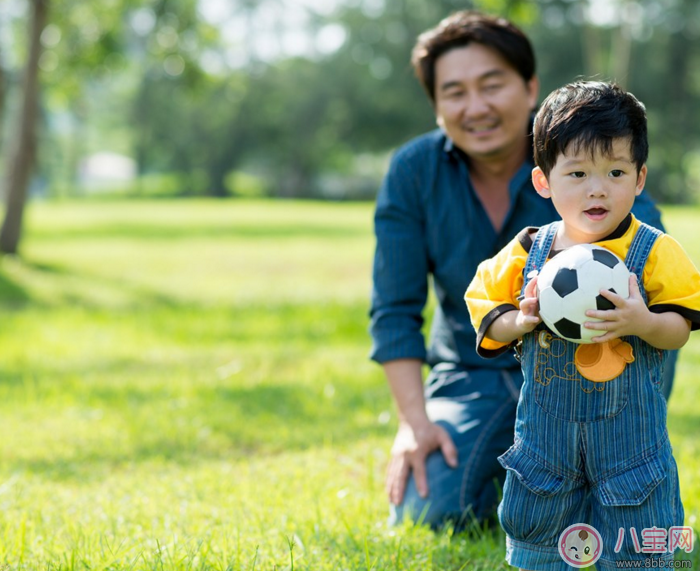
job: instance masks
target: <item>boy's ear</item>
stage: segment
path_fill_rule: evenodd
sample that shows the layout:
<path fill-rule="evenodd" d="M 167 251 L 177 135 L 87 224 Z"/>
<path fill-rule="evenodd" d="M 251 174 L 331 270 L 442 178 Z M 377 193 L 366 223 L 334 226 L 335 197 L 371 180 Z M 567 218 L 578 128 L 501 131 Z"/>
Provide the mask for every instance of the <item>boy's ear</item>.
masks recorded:
<path fill-rule="evenodd" d="M 543 172 L 540 167 L 535 167 L 532 171 L 532 182 L 534 187 L 538 194 L 544 198 L 551 198 L 551 192 L 547 178 Z"/>
<path fill-rule="evenodd" d="M 646 164 L 641 167 L 639 172 L 636 187 L 636 193 L 637 197 L 642 191 L 644 189 L 647 173 L 648 172 Z"/>

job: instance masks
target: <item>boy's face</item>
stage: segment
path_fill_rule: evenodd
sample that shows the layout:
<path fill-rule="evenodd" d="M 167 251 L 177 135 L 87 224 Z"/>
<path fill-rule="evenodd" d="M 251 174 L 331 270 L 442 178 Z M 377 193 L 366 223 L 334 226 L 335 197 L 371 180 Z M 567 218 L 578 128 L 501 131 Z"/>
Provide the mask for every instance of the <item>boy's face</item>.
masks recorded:
<path fill-rule="evenodd" d="M 527 82 L 518 73 L 496 50 L 478 43 L 472 43 L 466 46 L 452 49 L 438 58 L 435 67 L 435 107 L 437 122 L 457 146 L 475 161 L 499 161 L 521 159 L 529 143 L 528 134 L 531 113 L 537 101 L 538 81 L 534 78 Z"/>
<path fill-rule="evenodd" d="M 632 159 L 630 138 L 614 139 L 610 156 L 603 155 L 597 148 L 592 157 L 588 150 L 580 149 L 574 153 L 570 144 L 566 154 L 560 154 L 548 178 L 538 166 L 533 170 L 532 177 L 535 188 L 542 197 L 551 198 L 563 221 L 558 238 L 558 247 L 568 247 L 575 244 L 598 242 L 613 232 L 630 212 L 636 196 L 643 190 L 647 171 L 645 164 L 637 174 L 636 166 Z"/>

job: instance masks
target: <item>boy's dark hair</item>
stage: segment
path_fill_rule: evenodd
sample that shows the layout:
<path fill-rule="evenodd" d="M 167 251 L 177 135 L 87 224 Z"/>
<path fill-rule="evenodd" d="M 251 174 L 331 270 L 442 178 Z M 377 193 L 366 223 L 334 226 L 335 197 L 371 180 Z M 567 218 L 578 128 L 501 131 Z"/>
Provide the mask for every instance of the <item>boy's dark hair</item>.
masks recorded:
<path fill-rule="evenodd" d="M 648 152 L 647 124 L 645 107 L 635 96 L 612 83 L 592 81 L 579 81 L 564 86 L 550 93 L 543 102 L 535 118 L 533 130 L 535 162 L 548 178 L 559 156 L 565 154 L 570 144 L 575 154 L 582 149 L 593 155 L 598 149 L 603 155 L 610 156 L 614 139 L 629 137 L 631 142 L 631 154 L 638 173 L 647 160 Z"/>
<path fill-rule="evenodd" d="M 531 43 L 522 31 L 506 19 L 483 14 L 479 12 L 466 10 L 457 12 L 444 19 L 435 27 L 425 32 L 419 36 L 412 52 L 411 62 L 418 78 L 431 100 L 435 103 L 435 65 L 438 58 L 452 49 L 464 47 L 472 43 L 477 43 L 494 49 L 520 74 L 527 83 L 535 74 L 535 58 Z"/>

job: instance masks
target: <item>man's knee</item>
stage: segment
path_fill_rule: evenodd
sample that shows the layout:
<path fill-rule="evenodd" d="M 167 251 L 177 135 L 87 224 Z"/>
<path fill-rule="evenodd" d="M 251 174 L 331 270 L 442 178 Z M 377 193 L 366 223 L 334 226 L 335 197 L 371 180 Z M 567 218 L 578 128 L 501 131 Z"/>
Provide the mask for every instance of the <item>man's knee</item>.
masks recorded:
<path fill-rule="evenodd" d="M 391 505 L 390 523 L 398 524 L 406 520 L 419 524 L 427 524 L 434 528 L 439 527 L 452 514 L 459 511 L 459 468 L 451 468 L 446 462 L 440 451 L 430 454 L 426 460 L 426 473 L 429 489 L 428 496 L 424 498 L 420 496 L 417 490 L 413 476 L 409 477 L 402 502 L 399 506 Z"/>
<path fill-rule="evenodd" d="M 402 503 L 397 506 L 391 504 L 389 523 L 395 525 L 408 521 L 419 524 L 427 524 L 435 530 L 448 522 L 459 529 L 471 523 L 479 523 L 495 515 L 500 493 L 500 487 L 496 476 L 475 487 L 474 482 L 464 482 L 465 474 L 464 461 L 456 468 L 452 468 L 447 465 L 441 453 L 437 452 L 430 455 L 426 462 L 426 471 L 429 487 L 429 494 L 425 499 L 419 495 L 413 477 L 409 478 Z"/>

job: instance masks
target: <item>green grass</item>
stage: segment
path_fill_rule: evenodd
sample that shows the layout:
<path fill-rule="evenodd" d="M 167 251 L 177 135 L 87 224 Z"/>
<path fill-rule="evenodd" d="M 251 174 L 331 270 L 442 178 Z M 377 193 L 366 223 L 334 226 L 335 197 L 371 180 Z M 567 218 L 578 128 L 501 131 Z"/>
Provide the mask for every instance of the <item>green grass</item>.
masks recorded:
<path fill-rule="evenodd" d="M 487 570 L 503 568 L 503 533 L 475 531 L 471 534 L 433 533 L 422 527 L 387 528 L 383 476 L 395 425 L 393 404 L 379 368 L 368 361 L 367 311 L 372 250 L 371 205 L 292 202 L 193 201 L 33 203 L 29 209 L 21 259 L 4 257 L 0 271 L 0 435 L 0 569 L 267 570 Z M 700 335 L 683 351 L 670 412 L 670 429 L 679 465 L 688 524 L 695 525 L 700 506 L 699 390 L 693 376 L 700 363 Z M 666 222 L 699 263 L 700 251 L 694 238 L 700 210 L 667 210 Z"/>

